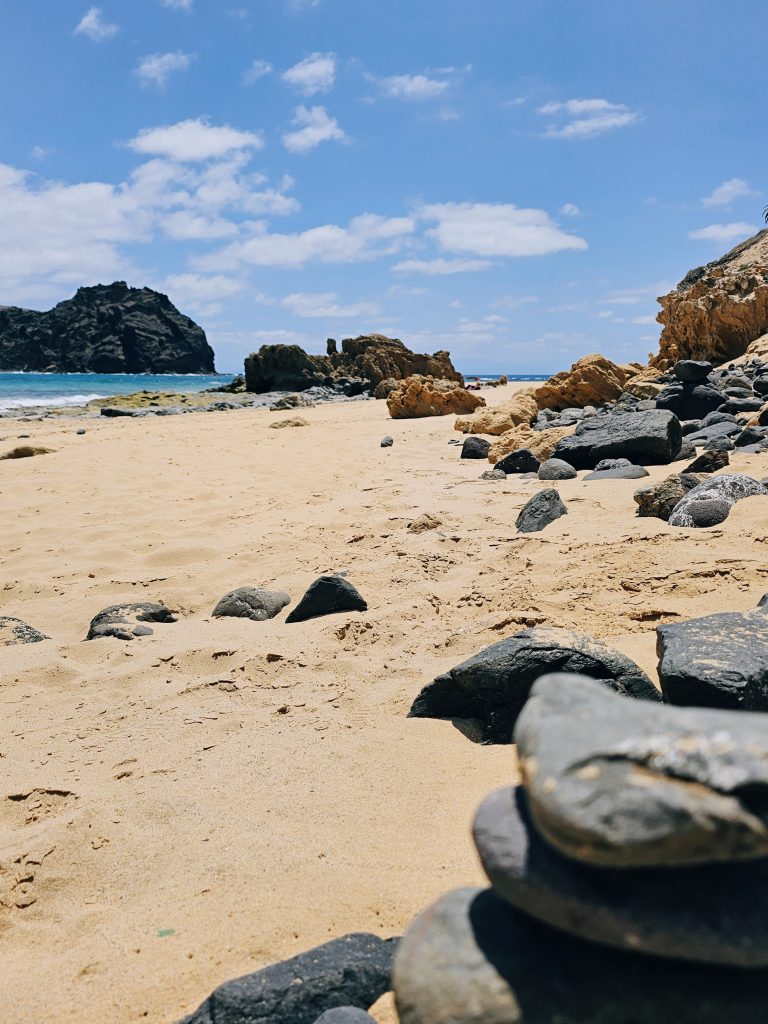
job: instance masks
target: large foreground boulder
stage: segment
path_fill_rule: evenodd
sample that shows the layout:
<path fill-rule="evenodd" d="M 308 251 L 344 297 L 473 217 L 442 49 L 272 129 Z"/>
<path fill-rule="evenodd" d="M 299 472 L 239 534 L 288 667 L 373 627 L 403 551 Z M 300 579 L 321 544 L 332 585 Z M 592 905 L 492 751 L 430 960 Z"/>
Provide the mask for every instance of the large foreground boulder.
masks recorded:
<path fill-rule="evenodd" d="M 555 375 L 535 390 L 535 397 L 539 408 L 560 410 L 571 407 L 583 408 L 590 405 L 597 406 L 617 399 L 624 389 L 627 374 L 625 370 L 599 354 L 591 354 L 580 359 L 568 370 Z"/>
<path fill-rule="evenodd" d="M 744 498 L 763 495 L 768 495 L 768 489 L 763 484 L 744 474 L 729 473 L 713 476 L 699 484 L 688 492 L 675 507 L 668 520 L 672 526 L 693 528 L 716 524 L 725 520 L 733 505 Z"/>
<path fill-rule="evenodd" d="M 72 299 L 63 301 L 45 313 L 14 307 L 0 307 L 0 370 L 91 373 L 211 374 L 215 372 L 214 355 L 203 330 L 175 307 L 167 296 L 148 288 L 130 288 L 124 281 L 80 288 Z"/>
<path fill-rule="evenodd" d="M 413 703 L 408 717 L 448 719 L 479 719 L 483 728 L 483 743 L 511 744 L 513 728 L 536 679 L 552 671 L 567 671 L 588 675 L 620 693 L 646 700 L 659 701 L 661 696 L 644 672 L 628 658 L 595 639 L 570 630 L 541 627 L 526 630 L 490 646 L 436 679 L 422 690 Z"/>
<path fill-rule="evenodd" d="M 675 508 L 685 496 L 702 482 L 702 478 L 689 472 L 673 475 L 657 483 L 640 489 L 635 492 L 633 497 L 638 506 L 637 516 L 642 517 L 653 517 L 668 521 Z"/>
<path fill-rule="evenodd" d="M 682 444 L 682 434 L 679 420 L 669 411 L 649 410 L 598 417 L 581 421 L 573 435 L 562 439 L 555 448 L 554 457 L 564 460 L 578 469 L 593 469 L 602 459 L 623 457 L 636 464 L 667 464 L 673 461 L 679 452 Z"/>
<path fill-rule="evenodd" d="M 389 413 L 392 418 L 415 418 L 472 412 L 477 408 L 485 405 L 485 399 L 473 392 L 469 391 L 456 381 L 439 379 L 428 376 L 414 375 L 403 380 L 391 391 L 386 400 Z"/>
<path fill-rule="evenodd" d="M 562 516 L 567 515 L 568 511 L 556 488 L 545 488 L 533 495 L 520 511 L 516 520 L 516 527 L 519 533 L 534 533 L 539 532 Z"/>

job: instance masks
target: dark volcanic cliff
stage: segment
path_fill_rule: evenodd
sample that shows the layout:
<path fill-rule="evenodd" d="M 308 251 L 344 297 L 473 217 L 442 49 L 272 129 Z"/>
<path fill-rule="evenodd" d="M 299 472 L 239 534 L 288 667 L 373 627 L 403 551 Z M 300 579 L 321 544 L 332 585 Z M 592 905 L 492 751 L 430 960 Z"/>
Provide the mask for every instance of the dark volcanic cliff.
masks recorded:
<path fill-rule="evenodd" d="M 0 371 L 127 373 L 214 373 L 214 351 L 208 344 L 204 331 L 189 318 L 179 312 L 166 296 L 148 288 L 129 288 L 124 281 L 80 288 L 72 299 L 61 302 L 48 312 L 39 312 L 13 307 L 0 308 Z"/>

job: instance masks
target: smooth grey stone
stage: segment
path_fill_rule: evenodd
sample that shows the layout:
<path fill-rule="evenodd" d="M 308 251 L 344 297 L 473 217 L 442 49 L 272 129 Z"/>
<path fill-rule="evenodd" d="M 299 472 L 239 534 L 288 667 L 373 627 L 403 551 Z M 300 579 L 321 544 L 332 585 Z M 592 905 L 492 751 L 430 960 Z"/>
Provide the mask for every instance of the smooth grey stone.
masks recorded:
<path fill-rule="evenodd" d="M 645 700 L 660 701 L 660 694 L 648 677 L 633 661 L 599 641 L 583 634 L 563 629 L 535 627 L 493 644 L 436 679 L 422 690 L 413 703 L 408 717 L 447 719 L 478 719 L 482 725 L 482 743 L 511 744 L 513 728 L 536 679 L 549 672 L 560 670 L 584 674 L 599 680 L 607 687 L 625 695 Z"/>
<path fill-rule="evenodd" d="M 510 788 L 494 793 L 483 802 L 475 818 L 474 837 L 480 859 L 496 893 L 520 910 L 550 926 L 590 942 L 623 949 L 638 957 L 649 956 L 723 967 L 765 969 L 768 964 L 768 921 L 764 909 L 768 895 L 768 860 L 678 868 L 612 869 L 587 865 L 565 857 L 537 834 L 523 789 Z"/>
<path fill-rule="evenodd" d="M 756 377 L 753 383 L 753 390 L 758 394 L 764 396 L 768 396 L 768 377 L 763 376 L 759 377 Z"/>
<path fill-rule="evenodd" d="M 705 425 L 704 420 L 698 419 L 681 422 L 681 430 L 684 438 L 697 432 L 704 428 Z"/>
<path fill-rule="evenodd" d="M 674 461 L 681 461 L 695 458 L 697 453 L 696 451 L 696 447 L 685 438 L 684 438 L 680 449 Z"/>
<path fill-rule="evenodd" d="M 254 973 L 226 982 L 217 988 L 197 1010 L 181 1024 L 315 1024 L 319 1016 L 329 1010 L 344 1006 L 370 1008 L 390 987 L 392 963 L 398 939 L 383 940 L 371 934 L 355 933 L 337 939 L 285 961 L 272 965 Z"/>
<path fill-rule="evenodd" d="M 638 506 L 638 517 L 653 517 L 667 521 L 675 507 L 682 499 L 687 494 L 701 482 L 701 478 L 687 472 L 668 477 L 659 482 L 635 491 L 633 497 Z"/>
<path fill-rule="evenodd" d="M 628 459 L 622 458 L 617 458 L 615 459 L 604 459 L 597 463 L 595 467 L 595 471 L 600 471 L 612 469 L 616 469 L 625 467 L 629 467 L 633 464 Z"/>
<path fill-rule="evenodd" d="M 26 644 L 37 643 L 51 638 L 19 619 L 7 616 L 0 616 L 0 648 L 20 644 Z"/>
<path fill-rule="evenodd" d="M 768 857 L 768 716 L 695 708 L 680 708 L 621 700 L 598 681 L 554 673 L 537 680 L 515 730 L 520 768 L 535 825 L 544 838 L 569 858 L 611 868 L 676 866 Z M 766 614 L 759 611 L 752 613 L 766 623 Z"/>
<path fill-rule="evenodd" d="M 665 701 L 670 704 L 752 711 L 768 711 L 768 617 L 761 609 L 745 612 L 724 612 L 657 627 L 657 652 L 659 659 L 659 678 Z"/>
<path fill-rule="evenodd" d="M 362 596 L 350 582 L 338 575 L 326 575 L 320 577 L 311 584 L 299 603 L 287 617 L 286 623 L 299 622 L 329 614 L 351 611 L 367 611 L 368 605 Z"/>
<path fill-rule="evenodd" d="M 739 424 L 732 420 L 723 420 L 705 426 L 697 432 L 687 435 L 687 440 L 696 446 L 706 445 L 710 442 L 720 438 L 738 435 L 742 428 Z"/>
<path fill-rule="evenodd" d="M 76 431 L 76 434 L 80 436 L 85 434 L 87 433 L 86 429 L 82 428 Z"/>
<path fill-rule="evenodd" d="M 756 1024 L 764 1020 L 768 997 L 768 972 L 721 968 L 640 955 L 587 942 L 551 928 L 516 910 L 489 890 L 471 889 L 453 890 L 416 918 L 403 938 L 394 964 L 393 981 L 400 1024 Z"/>
<path fill-rule="evenodd" d="M 716 411 L 708 414 L 703 420 L 703 426 L 708 427 L 720 423 L 724 423 L 726 422 L 738 425 L 738 422 L 733 414 L 720 411 Z"/>
<path fill-rule="evenodd" d="M 603 459 L 623 457 L 635 464 L 664 464 L 673 461 L 681 447 L 682 435 L 679 421 L 671 412 L 660 410 L 651 410 L 642 412 L 630 412 L 620 415 L 600 416 L 582 421 L 577 427 L 574 434 L 559 441 L 553 454 L 579 469 L 591 469 Z"/>
<path fill-rule="evenodd" d="M 697 383 L 705 380 L 712 371 L 713 367 L 712 363 L 706 361 L 688 360 L 679 360 L 673 368 L 673 372 L 676 378 L 681 381 L 687 383 Z"/>
<path fill-rule="evenodd" d="M 487 439 L 474 436 L 468 436 L 463 444 L 460 457 L 463 459 L 487 459 L 490 448 L 490 443 Z"/>
<path fill-rule="evenodd" d="M 352 1007 L 338 1007 L 327 1011 L 318 1018 L 315 1024 L 376 1024 L 375 1020 L 365 1011 L 361 1009 Z"/>
<path fill-rule="evenodd" d="M 679 526 L 684 525 L 690 528 L 708 528 L 720 524 L 726 520 L 733 506 L 726 500 L 718 496 L 707 494 L 698 494 L 685 508 L 685 523 L 677 522 L 672 522 L 672 516 L 669 521 L 672 525 Z"/>
<path fill-rule="evenodd" d="M 542 463 L 539 468 L 538 473 L 538 479 L 543 480 L 563 480 L 576 478 L 577 474 L 576 470 L 569 464 L 559 459 L 552 458 Z"/>
<path fill-rule="evenodd" d="M 388 447 L 392 447 L 394 443 L 394 439 L 388 435 L 382 439 L 380 443 L 380 447 L 384 448 Z"/>
<path fill-rule="evenodd" d="M 716 499 L 731 506 L 747 497 L 762 495 L 768 495 L 768 489 L 756 480 L 744 474 L 732 473 L 713 476 L 700 484 L 686 495 L 676 507 L 669 520 L 671 526 L 692 527 L 709 524 L 702 521 L 703 509 L 693 507 L 702 499 Z M 710 517 L 715 508 L 713 505 L 707 512 Z M 727 517 L 727 513 L 723 518 L 715 521 L 720 522 Z M 719 504 L 718 509 L 723 507 Z"/>
<path fill-rule="evenodd" d="M 562 516 L 567 514 L 567 509 L 555 488 L 546 488 L 533 495 L 520 511 L 516 520 L 516 526 L 519 533 L 528 533 L 539 532 Z"/>
<path fill-rule="evenodd" d="M 91 640 L 108 637 L 124 640 L 131 640 L 143 634 L 135 631 L 140 623 L 175 623 L 177 620 L 166 606 L 150 602 L 138 602 L 113 605 L 103 610 L 92 619 L 86 640 Z"/>
<path fill-rule="evenodd" d="M 755 412 L 762 409 L 764 402 L 763 398 L 731 398 L 724 404 L 724 410 L 735 414 L 742 412 Z"/>
<path fill-rule="evenodd" d="M 256 621 L 262 621 L 273 618 L 286 606 L 291 602 L 288 593 L 249 586 L 245 586 L 231 591 L 219 600 L 212 613 L 212 617 L 232 617 L 247 618 Z"/>
<path fill-rule="evenodd" d="M 656 396 L 656 407 L 673 413 L 682 420 L 701 418 L 721 407 L 726 400 L 726 396 L 709 383 L 685 384 L 676 383 L 668 386 Z"/>
<path fill-rule="evenodd" d="M 735 444 L 732 437 L 721 436 L 712 439 L 707 443 L 709 448 L 713 450 L 733 451 L 735 448 Z"/>
<path fill-rule="evenodd" d="M 527 449 L 523 449 L 510 453 L 496 463 L 496 467 L 507 474 L 520 473 L 537 472 L 540 466 L 540 461 Z"/>
<path fill-rule="evenodd" d="M 484 471 L 481 475 L 479 479 L 488 480 L 506 480 L 506 475 L 503 471 L 494 469 Z"/>
<path fill-rule="evenodd" d="M 132 632 L 134 637 L 148 636 L 154 634 L 154 630 L 147 626 L 142 625 L 138 625 L 133 628 Z"/>
<path fill-rule="evenodd" d="M 630 480 L 643 478 L 650 475 L 645 468 L 637 466 L 629 465 L 611 469 L 596 470 L 588 474 L 584 477 L 584 481 L 594 481 L 614 479 L 625 479 Z"/>
<path fill-rule="evenodd" d="M 746 427 L 734 440 L 736 448 L 742 448 L 763 443 L 765 440 L 765 431 L 754 427 Z"/>
<path fill-rule="evenodd" d="M 729 465 L 729 457 L 727 451 L 705 451 L 700 455 L 683 470 L 683 474 L 712 473 Z"/>

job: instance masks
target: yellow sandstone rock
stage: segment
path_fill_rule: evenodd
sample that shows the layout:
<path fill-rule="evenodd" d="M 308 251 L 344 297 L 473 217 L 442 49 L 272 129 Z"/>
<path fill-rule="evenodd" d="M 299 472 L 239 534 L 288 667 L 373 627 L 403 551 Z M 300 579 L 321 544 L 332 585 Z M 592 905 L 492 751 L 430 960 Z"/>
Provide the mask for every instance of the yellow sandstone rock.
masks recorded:
<path fill-rule="evenodd" d="M 485 406 L 485 400 L 478 395 L 467 390 L 459 382 L 418 375 L 413 375 L 399 382 L 387 397 L 387 407 L 392 418 L 413 418 L 461 413 L 470 413 L 479 407 Z"/>

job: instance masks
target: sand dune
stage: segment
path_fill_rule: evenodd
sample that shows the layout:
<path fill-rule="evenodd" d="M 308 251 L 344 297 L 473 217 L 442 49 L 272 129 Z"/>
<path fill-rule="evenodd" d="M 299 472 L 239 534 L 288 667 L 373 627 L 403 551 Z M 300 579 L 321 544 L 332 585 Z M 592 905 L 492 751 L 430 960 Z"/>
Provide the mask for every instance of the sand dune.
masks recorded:
<path fill-rule="evenodd" d="M 2 422 L 0 455 L 23 433 L 52 454 L 0 463 L 0 501 L 4 531 L 0 613 L 20 617 L 53 638 L 41 644 L 2 648 L 0 755 L 0 962 L 6 1024 L 173 1022 L 222 981 L 354 929 L 397 935 L 418 910 L 450 888 L 483 881 L 468 833 L 471 815 L 486 792 L 515 778 L 513 748 L 476 746 L 449 723 L 405 719 L 411 700 L 426 682 L 472 653 L 530 624 L 565 625 L 607 640 L 655 676 L 655 625 L 713 611 L 751 609 L 767 588 L 768 498 L 746 499 L 721 526 L 698 533 L 635 517 L 634 481 L 558 483 L 570 513 L 538 535 L 516 536 L 514 519 L 538 481 L 480 481 L 484 462 L 460 460 L 451 418 L 391 422 L 381 401 L 302 409 L 304 429 L 271 430 L 277 414 L 262 410 L 148 419 L 86 421 L 87 435 L 74 434 L 83 421 Z M 316 575 L 343 570 L 369 602 L 369 611 L 285 625 L 285 613 L 266 623 L 209 617 L 218 598 L 235 587 L 250 584 L 284 588 L 296 603 Z M 91 617 L 110 603 L 163 600 L 180 618 L 140 640 L 83 642 Z M 766 455 L 735 456 L 732 465 L 759 478 L 767 473 Z M 440 528 L 412 534 L 406 526 L 424 512 L 442 520 Z M 507 398 L 512 386 L 491 393 L 490 403 Z M 378 447 L 387 432 L 395 438 L 392 449 Z"/>

